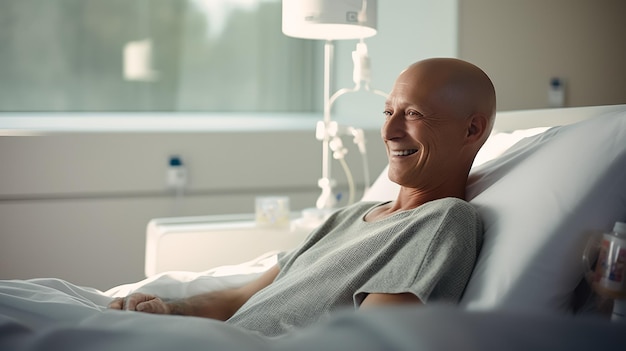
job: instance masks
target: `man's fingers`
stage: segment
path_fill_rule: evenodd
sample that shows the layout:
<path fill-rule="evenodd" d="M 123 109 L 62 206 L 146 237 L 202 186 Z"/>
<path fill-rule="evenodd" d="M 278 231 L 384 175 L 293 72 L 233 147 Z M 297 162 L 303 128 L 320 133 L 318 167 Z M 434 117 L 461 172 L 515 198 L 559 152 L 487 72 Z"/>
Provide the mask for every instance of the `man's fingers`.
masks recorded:
<path fill-rule="evenodd" d="M 152 300 L 139 303 L 136 307 L 136 311 L 148 313 L 163 314 L 168 314 L 167 307 L 163 301 L 158 298 Z"/>
<path fill-rule="evenodd" d="M 138 293 L 134 293 L 123 298 L 116 298 L 109 303 L 108 307 L 112 309 L 131 311 L 136 311 L 148 313 L 167 314 L 169 313 L 169 308 L 165 302 L 159 298 L 153 295 Z"/>
<path fill-rule="evenodd" d="M 116 298 L 110 302 L 108 306 L 109 309 L 115 309 L 119 310 L 123 309 L 123 305 L 124 299 L 122 298 Z"/>
<path fill-rule="evenodd" d="M 136 311 L 137 309 L 137 305 L 143 302 L 149 301 L 155 299 L 155 296 L 138 293 L 133 293 L 125 298 L 124 305 L 124 310 Z"/>

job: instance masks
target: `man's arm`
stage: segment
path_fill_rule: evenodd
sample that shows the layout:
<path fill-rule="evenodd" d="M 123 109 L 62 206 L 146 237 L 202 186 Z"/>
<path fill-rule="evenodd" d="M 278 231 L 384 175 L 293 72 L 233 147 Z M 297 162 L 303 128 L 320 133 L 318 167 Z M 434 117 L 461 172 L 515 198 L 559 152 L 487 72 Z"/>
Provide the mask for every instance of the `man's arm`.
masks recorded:
<path fill-rule="evenodd" d="M 388 305 L 399 304 L 405 304 L 409 303 L 414 304 L 422 304 L 421 300 L 413 294 L 409 293 L 390 294 L 376 293 L 372 293 L 367 295 L 360 305 L 360 308 L 366 308 L 374 306 Z"/>
<path fill-rule="evenodd" d="M 279 265 L 275 265 L 257 279 L 241 287 L 202 294 L 179 300 L 171 301 L 165 301 L 155 296 L 141 293 L 135 293 L 123 298 L 118 298 L 114 300 L 109 304 L 109 308 L 121 310 L 127 310 L 144 312 L 149 313 L 186 315 L 210 318 L 221 320 L 227 320 L 254 294 L 272 283 L 280 271 Z"/>

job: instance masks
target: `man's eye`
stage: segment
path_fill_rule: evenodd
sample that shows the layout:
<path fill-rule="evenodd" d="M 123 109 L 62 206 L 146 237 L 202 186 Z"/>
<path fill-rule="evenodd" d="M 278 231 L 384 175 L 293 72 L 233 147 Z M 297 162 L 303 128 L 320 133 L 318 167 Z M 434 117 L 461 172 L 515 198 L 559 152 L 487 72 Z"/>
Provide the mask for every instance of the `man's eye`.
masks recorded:
<path fill-rule="evenodd" d="M 422 114 L 416 111 L 412 110 L 408 111 L 407 111 L 406 115 L 411 118 L 418 118 L 422 116 Z"/>
<path fill-rule="evenodd" d="M 392 115 L 392 113 L 393 112 L 387 110 L 383 111 L 383 115 L 386 117 L 388 117 Z"/>

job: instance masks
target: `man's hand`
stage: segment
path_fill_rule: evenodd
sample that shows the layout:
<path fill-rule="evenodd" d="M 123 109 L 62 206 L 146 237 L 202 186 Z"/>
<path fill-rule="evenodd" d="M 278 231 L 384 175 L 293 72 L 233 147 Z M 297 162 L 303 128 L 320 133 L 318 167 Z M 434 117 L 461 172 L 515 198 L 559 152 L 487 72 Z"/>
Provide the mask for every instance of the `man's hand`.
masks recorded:
<path fill-rule="evenodd" d="M 228 319 L 254 294 L 272 283 L 280 271 L 279 265 L 275 265 L 255 280 L 243 286 L 223 290 L 213 291 L 177 300 L 166 302 L 156 296 L 142 293 L 134 293 L 123 298 L 116 298 L 107 306 L 112 309 L 136 311 L 149 313 L 162 314 L 184 315 L 210 318 L 224 321 Z"/>
<path fill-rule="evenodd" d="M 125 310 L 159 314 L 171 314 L 171 309 L 169 305 L 161 299 L 153 295 L 140 293 L 134 293 L 122 298 L 115 298 L 108 306 L 109 309 Z"/>

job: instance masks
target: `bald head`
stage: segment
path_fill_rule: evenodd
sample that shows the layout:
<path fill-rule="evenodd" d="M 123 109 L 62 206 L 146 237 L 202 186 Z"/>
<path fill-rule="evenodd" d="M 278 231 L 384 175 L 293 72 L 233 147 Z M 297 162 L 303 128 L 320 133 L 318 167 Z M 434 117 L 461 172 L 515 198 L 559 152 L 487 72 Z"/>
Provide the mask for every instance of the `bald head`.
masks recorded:
<path fill-rule="evenodd" d="M 455 58 L 433 58 L 414 63 L 399 75 L 385 104 L 385 122 L 381 129 L 381 135 L 386 146 L 389 159 L 389 178 L 406 188 L 428 193 L 434 198 L 441 196 L 450 196 L 463 198 L 468 174 L 476 155 L 491 132 L 495 115 L 496 100 L 494 87 L 489 78 L 482 70 L 470 63 Z"/>
<path fill-rule="evenodd" d="M 450 113 L 460 118 L 464 118 L 474 114 L 484 115 L 488 120 L 488 131 L 492 129 L 496 108 L 496 97 L 494 87 L 489 77 L 478 67 L 468 62 L 453 58 L 431 58 L 414 63 L 401 73 L 396 82 L 394 89 L 402 87 L 420 85 L 416 91 L 429 96 L 423 96 L 435 104 L 441 106 L 446 106 Z M 485 140 L 489 133 L 485 133 Z"/>

